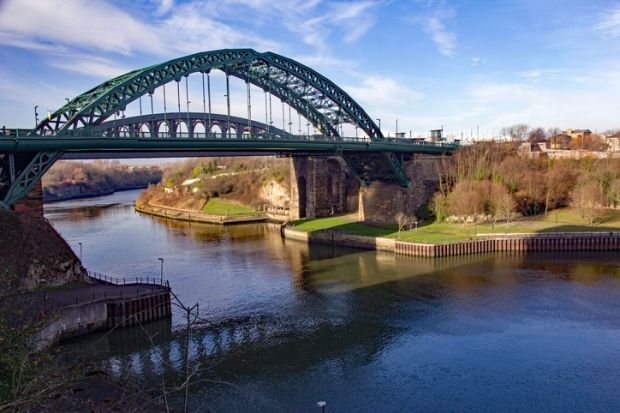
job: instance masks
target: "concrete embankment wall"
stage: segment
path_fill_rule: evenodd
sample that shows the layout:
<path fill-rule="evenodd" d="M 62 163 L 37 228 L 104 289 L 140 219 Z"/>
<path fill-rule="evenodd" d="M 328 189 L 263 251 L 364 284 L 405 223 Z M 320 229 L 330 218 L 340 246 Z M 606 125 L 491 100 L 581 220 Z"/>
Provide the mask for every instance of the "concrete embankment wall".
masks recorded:
<path fill-rule="evenodd" d="M 218 224 L 224 224 L 245 223 L 265 221 L 269 218 L 263 214 L 250 215 L 230 216 L 212 215 L 199 212 L 166 207 L 162 207 L 149 205 L 135 205 L 135 210 L 138 212 L 160 217 L 165 218 L 191 222 Z"/>
<path fill-rule="evenodd" d="M 593 233 L 539 234 L 523 234 L 503 235 L 496 238 L 479 239 L 440 244 L 411 243 L 387 238 L 350 235 L 338 231 L 326 230 L 308 233 L 288 227 L 283 230 L 283 237 L 304 242 L 344 246 L 392 252 L 404 255 L 423 257 L 444 257 L 496 252 L 560 251 L 620 251 L 620 232 Z"/>
<path fill-rule="evenodd" d="M 91 333 L 100 330 L 110 329 L 118 326 L 123 327 L 147 322 L 164 318 L 171 316 L 170 290 L 164 289 L 163 290 L 125 299 L 101 299 L 60 308 L 55 313 L 53 317 L 34 337 L 35 346 L 39 349 L 47 348 L 62 340 Z"/>
<path fill-rule="evenodd" d="M 465 241 L 434 245 L 396 241 L 394 252 L 399 254 L 424 257 L 441 257 L 496 252 L 527 252 L 550 251 L 620 251 L 620 233 L 594 233 L 582 234 L 576 233 L 574 234 L 551 234 L 547 235 L 537 234 L 512 235 L 507 237 Z"/>
<path fill-rule="evenodd" d="M 309 232 L 299 231 L 289 227 L 285 227 L 282 233 L 285 238 L 306 242 L 332 245 L 331 244 L 350 247 L 376 250 L 394 252 L 395 246 L 395 240 L 386 238 L 361 236 L 348 234 L 341 231 L 325 230 L 326 231 Z"/>

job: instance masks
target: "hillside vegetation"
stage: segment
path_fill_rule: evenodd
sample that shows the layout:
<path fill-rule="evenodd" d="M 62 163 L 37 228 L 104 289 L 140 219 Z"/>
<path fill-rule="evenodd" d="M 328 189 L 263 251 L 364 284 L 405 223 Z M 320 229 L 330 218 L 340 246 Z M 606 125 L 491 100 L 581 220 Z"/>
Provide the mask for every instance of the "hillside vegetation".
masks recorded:
<path fill-rule="evenodd" d="M 161 181 L 156 185 L 151 185 L 138 199 L 137 206 L 146 205 L 175 208 L 194 211 L 200 211 L 217 215 L 226 215 L 232 211 L 244 211 L 249 212 L 267 205 L 288 208 L 290 180 L 288 160 L 270 157 L 231 157 L 228 158 L 191 159 L 171 165 L 164 173 Z"/>
<path fill-rule="evenodd" d="M 606 210 L 620 208 L 620 159 L 549 159 L 545 158 L 529 159 L 517 155 L 515 144 L 479 143 L 457 150 L 453 156 L 444 158 L 438 171 L 441 183 L 440 190 L 433 198 L 432 209 L 439 222 L 451 218 L 464 222 L 482 219 L 486 221 L 509 221 L 516 215 L 530 216 L 548 212 L 557 208 L 574 207 L 584 223 L 591 224 L 599 221 L 605 216 Z"/>
<path fill-rule="evenodd" d="M 75 198 L 105 195 L 120 190 L 139 188 L 145 188 L 150 184 L 158 182 L 162 176 L 162 169 L 158 166 L 130 166 L 122 164 L 118 161 L 102 161 L 98 160 L 91 162 L 61 161 L 56 163 L 43 177 L 43 197 L 45 202 L 51 202 Z"/>

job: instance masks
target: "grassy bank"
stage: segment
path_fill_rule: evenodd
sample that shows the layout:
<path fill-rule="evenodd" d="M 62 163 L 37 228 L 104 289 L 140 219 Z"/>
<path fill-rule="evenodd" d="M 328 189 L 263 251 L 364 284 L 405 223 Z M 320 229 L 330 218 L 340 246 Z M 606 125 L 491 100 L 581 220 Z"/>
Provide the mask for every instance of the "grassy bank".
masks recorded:
<path fill-rule="evenodd" d="M 255 213 L 256 211 L 250 207 L 242 205 L 229 201 L 224 200 L 217 198 L 211 198 L 204 206 L 201 212 L 212 215 L 228 216 L 251 215 Z"/>
<path fill-rule="evenodd" d="M 620 231 L 620 211 L 609 211 L 599 224 L 591 225 L 585 225 L 575 210 L 571 208 L 563 208 L 545 215 L 519 218 L 509 223 L 487 224 L 463 224 L 440 222 L 424 223 L 420 224 L 417 230 L 401 231 L 399 239 L 407 241 L 432 244 L 464 240 L 473 238 L 480 234 L 527 233 L 568 232 L 597 232 Z M 360 223 L 355 221 L 355 215 L 300 220 L 293 223 L 296 229 L 308 232 L 329 229 L 342 231 L 350 234 L 376 237 L 399 238 L 398 227 L 394 225 L 377 226 Z"/>

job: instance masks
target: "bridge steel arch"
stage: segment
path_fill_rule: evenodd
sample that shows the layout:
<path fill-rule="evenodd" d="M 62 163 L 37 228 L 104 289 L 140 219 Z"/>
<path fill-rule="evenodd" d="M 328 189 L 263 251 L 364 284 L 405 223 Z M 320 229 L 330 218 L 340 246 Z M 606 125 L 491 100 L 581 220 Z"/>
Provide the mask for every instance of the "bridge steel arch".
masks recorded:
<path fill-rule="evenodd" d="M 37 125 L 28 135 L 53 138 L 91 136 L 106 124 L 106 120 L 119 111 L 124 111 L 129 103 L 145 95 L 153 94 L 158 87 L 173 81 L 180 82 L 182 78 L 194 73 L 209 73 L 214 68 L 252 84 L 277 97 L 301 114 L 323 134 L 339 142 L 338 124 L 351 123 L 363 131 L 371 142 L 385 142 L 384 138 L 379 128 L 361 106 L 336 84 L 312 69 L 298 62 L 272 52 L 260 53 L 252 49 L 224 49 L 197 53 L 133 71 L 104 82 L 71 100 Z M 55 161 L 62 157 L 63 151 L 43 151 L 0 156 L 0 207 L 8 207 L 25 195 Z M 392 152 L 381 153 L 344 158 L 365 185 L 374 179 L 381 178 L 408 186 L 409 182 L 402 168 L 402 161 Z M 231 124 L 225 124 L 225 130 L 229 130 Z M 150 126 L 151 135 L 157 132 Z"/>
<path fill-rule="evenodd" d="M 364 131 L 371 140 L 382 140 L 383 136 L 380 130 L 369 115 L 344 91 L 334 83 L 309 67 L 288 58 L 271 52 L 259 53 L 251 49 L 226 49 L 198 53 L 130 72 L 105 82 L 78 96 L 56 111 L 43 121 L 30 134 L 49 135 L 70 134 L 74 131 L 86 132 L 90 127 L 98 125 L 117 112 L 124 110 L 129 103 L 143 96 L 153 92 L 156 88 L 172 81 L 180 81 L 184 77 L 194 73 L 206 73 L 213 69 L 218 69 L 255 85 L 275 95 L 304 116 L 324 135 L 339 137 L 337 125 L 341 123 L 352 123 Z"/>

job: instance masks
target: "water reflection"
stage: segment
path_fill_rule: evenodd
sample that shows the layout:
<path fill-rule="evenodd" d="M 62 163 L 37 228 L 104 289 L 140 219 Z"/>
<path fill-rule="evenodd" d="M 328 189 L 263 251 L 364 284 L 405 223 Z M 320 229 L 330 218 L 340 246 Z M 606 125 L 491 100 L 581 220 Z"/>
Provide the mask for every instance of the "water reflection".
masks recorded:
<path fill-rule="evenodd" d="M 156 269 L 156 256 L 166 256 L 166 274 L 180 298 L 188 304 L 198 302 L 209 322 L 196 329 L 191 342 L 191 364 L 203 366 L 192 389 L 192 407 L 222 411 L 278 411 L 315 412 L 318 399 L 326 399 L 331 411 L 381 412 L 473 410 L 557 411 L 618 410 L 620 402 L 616 389 L 620 382 L 620 275 L 618 253 L 544 254 L 496 254 L 431 260 L 326 246 L 310 246 L 281 239 L 277 230 L 264 224 L 224 227 L 168 221 L 135 214 L 128 204 L 107 208 L 99 215 L 71 220 L 80 214 L 57 211 L 49 217 L 70 242 L 81 241 L 98 247 L 97 253 L 87 257 L 87 265 L 103 272 L 121 270 L 138 272 Z M 66 351 L 78 349 L 112 368 L 119 376 L 136 375 L 145 387 L 157 387 L 162 373 L 168 383 L 180 383 L 185 335 L 176 327 L 181 321 L 177 315 L 171 325 L 149 325 L 150 335 L 136 327 L 69 343 Z"/>

